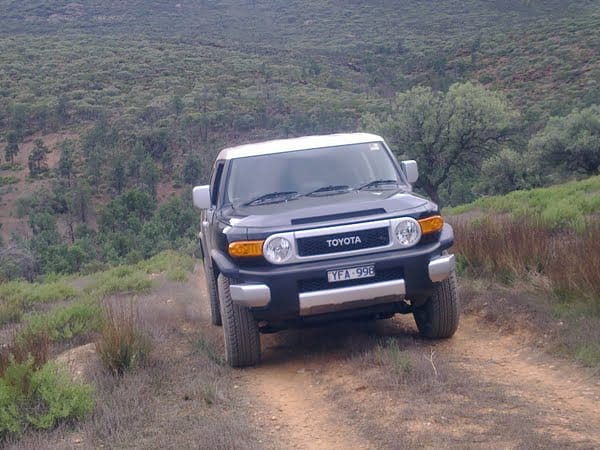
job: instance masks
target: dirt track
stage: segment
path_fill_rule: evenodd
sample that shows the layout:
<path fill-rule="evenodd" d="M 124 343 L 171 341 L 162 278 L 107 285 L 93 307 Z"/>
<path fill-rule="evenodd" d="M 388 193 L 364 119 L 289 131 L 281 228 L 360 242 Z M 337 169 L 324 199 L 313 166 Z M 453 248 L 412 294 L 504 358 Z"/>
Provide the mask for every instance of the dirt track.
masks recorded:
<path fill-rule="evenodd" d="M 600 448 L 600 377 L 569 362 L 551 357 L 535 346 L 541 336 L 532 336 L 515 324 L 509 334 L 473 315 L 464 314 L 457 334 L 450 340 L 433 342 L 418 338 L 412 318 L 407 316 L 379 322 L 347 323 L 262 336 L 263 363 L 256 367 L 235 371 L 218 364 L 222 347 L 222 329 L 210 325 L 207 295 L 201 270 L 184 283 L 172 282 L 160 277 L 153 292 L 134 297 L 155 342 L 154 364 L 119 380 L 102 372 L 96 353 L 81 347 L 70 350 L 66 357 L 73 372 L 98 385 L 97 405 L 94 416 L 72 428 L 68 425 L 48 433 L 30 433 L 9 449 L 106 448 L 332 449 L 381 449 L 445 448 L 461 449 Z"/>
<path fill-rule="evenodd" d="M 600 381 L 597 377 L 563 360 L 553 359 L 532 346 L 526 333 L 502 335 L 493 326 L 481 324 L 475 317 L 465 316 L 454 338 L 439 343 L 420 340 L 410 317 L 397 318 L 380 323 L 352 324 L 281 333 L 262 337 L 263 363 L 258 367 L 235 371 L 233 378 L 243 406 L 263 437 L 261 444 L 266 447 L 287 448 L 410 448 L 418 447 L 455 448 L 600 448 Z M 423 357 L 424 364 L 417 363 L 422 378 L 395 383 L 394 376 L 381 367 L 365 365 L 362 355 L 372 352 L 377 343 L 389 338 L 396 339 L 405 352 Z M 207 320 L 208 308 L 204 300 L 201 314 Z M 205 296 L 203 278 L 199 277 L 199 287 Z"/>

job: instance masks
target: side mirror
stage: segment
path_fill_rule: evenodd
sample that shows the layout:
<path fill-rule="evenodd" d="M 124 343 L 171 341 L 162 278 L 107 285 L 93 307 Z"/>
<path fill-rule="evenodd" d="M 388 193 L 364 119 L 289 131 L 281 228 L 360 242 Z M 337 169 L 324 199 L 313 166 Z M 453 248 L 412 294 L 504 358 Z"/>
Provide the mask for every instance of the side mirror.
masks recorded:
<path fill-rule="evenodd" d="M 194 206 L 200 209 L 206 209 L 210 208 L 211 204 L 209 185 L 203 186 L 197 186 L 193 188 L 193 202 Z"/>
<path fill-rule="evenodd" d="M 415 183 L 418 179 L 418 168 L 416 160 L 406 160 L 401 162 L 401 166 L 406 176 L 408 181 L 411 185 Z"/>

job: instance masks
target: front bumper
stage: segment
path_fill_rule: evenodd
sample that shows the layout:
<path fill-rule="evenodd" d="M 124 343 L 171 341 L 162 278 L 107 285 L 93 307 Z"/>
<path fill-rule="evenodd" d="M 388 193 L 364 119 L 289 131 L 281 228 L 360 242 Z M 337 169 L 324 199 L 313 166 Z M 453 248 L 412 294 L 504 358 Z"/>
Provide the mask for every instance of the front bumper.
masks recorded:
<path fill-rule="evenodd" d="M 406 284 L 403 278 L 379 282 L 369 283 L 338 288 L 334 288 L 298 293 L 298 310 L 300 316 L 304 316 L 330 312 L 355 307 L 363 307 L 374 301 L 378 303 L 394 302 L 406 295 Z M 233 301 L 241 305 L 252 308 L 264 308 L 268 306 L 272 298 L 271 289 L 266 283 L 250 283 L 232 284 L 230 290 Z M 455 268 L 455 255 L 444 255 L 432 258 L 427 265 L 430 282 L 440 282 L 448 278 Z"/>
<path fill-rule="evenodd" d="M 405 298 L 417 303 L 430 296 L 437 283 L 447 278 L 454 269 L 455 261 L 454 256 L 445 254 L 455 241 L 451 225 L 445 224 L 438 241 L 406 249 L 327 259 L 279 266 L 266 264 L 240 266 L 226 254 L 216 249 L 211 250 L 210 256 L 219 272 L 231 279 L 231 295 L 235 302 L 250 308 L 255 318 L 260 321 L 275 322 L 327 316 L 327 312 L 339 313 L 343 310 L 361 312 L 375 311 L 400 312 L 402 308 L 406 309 Z M 327 276 L 327 271 L 362 266 L 374 265 L 376 277 L 353 281 L 349 284 L 329 284 Z"/>

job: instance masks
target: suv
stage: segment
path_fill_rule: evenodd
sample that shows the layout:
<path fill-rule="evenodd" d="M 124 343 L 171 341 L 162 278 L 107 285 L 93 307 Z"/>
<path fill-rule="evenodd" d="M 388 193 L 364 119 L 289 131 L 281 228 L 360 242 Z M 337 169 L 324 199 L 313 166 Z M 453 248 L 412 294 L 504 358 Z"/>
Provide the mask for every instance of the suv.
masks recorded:
<path fill-rule="evenodd" d="M 416 161 L 398 162 L 382 138 L 374 134 L 353 133 L 283 139 L 228 148 L 220 152 L 214 165 L 209 186 L 198 186 L 193 189 L 194 205 L 202 209 L 200 236 L 213 325 L 223 325 L 226 361 L 233 367 L 255 365 L 260 359 L 260 333 L 277 331 L 288 327 L 352 318 L 383 319 L 398 313 L 413 313 L 420 334 L 429 338 L 449 338 L 458 327 L 459 316 L 454 257 L 446 252 L 453 245 L 453 230 L 440 216 L 438 206 L 411 190 L 418 176 Z"/>

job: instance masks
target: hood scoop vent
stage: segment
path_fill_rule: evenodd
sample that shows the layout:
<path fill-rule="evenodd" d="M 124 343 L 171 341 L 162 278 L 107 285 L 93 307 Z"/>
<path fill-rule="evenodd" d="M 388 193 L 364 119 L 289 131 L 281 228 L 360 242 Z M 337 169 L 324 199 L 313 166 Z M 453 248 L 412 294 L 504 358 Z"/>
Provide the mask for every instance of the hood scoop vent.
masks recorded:
<path fill-rule="evenodd" d="M 306 224 L 311 223 L 350 218 L 361 217 L 386 213 L 386 210 L 382 208 L 373 209 L 358 211 L 354 211 L 336 214 L 302 218 L 292 219 L 290 224 L 295 225 Z"/>

